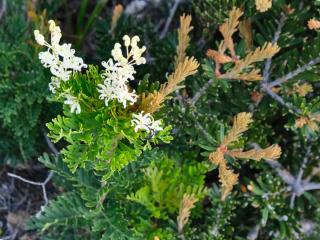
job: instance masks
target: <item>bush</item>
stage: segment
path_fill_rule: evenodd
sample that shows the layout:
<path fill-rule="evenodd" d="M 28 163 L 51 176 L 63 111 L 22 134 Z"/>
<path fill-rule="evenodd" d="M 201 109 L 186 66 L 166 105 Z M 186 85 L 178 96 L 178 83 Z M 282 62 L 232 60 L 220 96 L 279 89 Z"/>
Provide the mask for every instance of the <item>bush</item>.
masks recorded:
<path fill-rule="evenodd" d="M 318 139 L 320 122 L 318 88 L 320 55 L 319 54 L 319 1 L 272 1 L 268 0 L 222 1 L 205 0 L 180 3 L 167 1 L 162 6 L 158 0 L 144 6 L 143 1 L 114 6 L 110 17 L 97 18 L 106 5 L 106 1 L 99 1 L 88 16 L 88 24 L 81 28 L 88 6 L 88 1 L 81 1 L 79 15 L 75 23 L 76 48 L 82 47 L 88 56 L 85 61 L 73 50 L 71 45 L 63 43 L 60 27 L 52 20 L 45 26 L 38 27 L 34 34 L 36 42 L 43 47 L 39 51 L 40 62 L 51 71 L 50 96 L 56 103 L 63 105 L 63 112 L 47 124 L 49 139 L 63 147 L 57 156 L 45 154 L 38 160 L 55 173 L 54 183 L 63 191 L 29 222 L 29 229 L 38 231 L 43 239 L 283 239 L 315 239 L 319 231 L 319 176 Z M 169 22 L 158 25 L 159 18 Z M 170 20 L 170 14 L 181 17 Z M 32 67 L 40 63 L 35 59 Z"/>

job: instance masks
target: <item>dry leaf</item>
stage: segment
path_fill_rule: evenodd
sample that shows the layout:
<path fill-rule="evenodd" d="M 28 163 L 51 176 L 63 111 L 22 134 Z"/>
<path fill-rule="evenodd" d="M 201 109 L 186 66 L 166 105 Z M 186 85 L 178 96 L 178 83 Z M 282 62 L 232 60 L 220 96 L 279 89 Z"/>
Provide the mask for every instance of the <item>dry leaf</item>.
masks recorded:
<path fill-rule="evenodd" d="M 224 152 L 222 152 L 218 147 L 217 151 L 213 152 L 209 154 L 209 159 L 213 164 L 218 165 L 223 161 L 224 161 Z"/>
<path fill-rule="evenodd" d="M 220 52 L 210 49 L 209 49 L 206 54 L 206 55 L 212 59 L 217 63 L 223 64 L 228 63 L 233 61 L 234 60 L 230 57 L 224 54 L 221 54 Z"/>
<path fill-rule="evenodd" d="M 289 15 L 294 13 L 295 11 L 296 10 L 289 5 L 284 5 L 283 10 L 286 15 Z"/>
<path fill-rule="evenodd" d="M 243 112 L 236 115 L 234 118 L 233 126 L 224 139 L 221 145 L 217 149 L 217 150 L 209 154 L 209 160 L 214 164 L 219 166 L 219 183 L 220 181 L 222 186 L 221 193 L 221 199 L 223 202 L 232 190 L 234 185 L 236 185 L 238 181 L 239 174 L 235 174 L 232 170 L 228 169 L 227 163 L 225 158 L 225 154 L 230 156 L 234 158 L 247 159 L 257 160 L 258 161 L 262 159 L 270 159 L 274 160 L 279 158 L 281 154 L 281 148 L 277 145 L 273 145 L 266 148 L 265 149 L 244 151 L 240 150 L 228 150 L 228 145 L 233 142 L 238 140 L 242 133 L 248 130 L 248 126 L 252 121 L 252 114 Z M 319 115 L 319 121 L 320 119 L 320 113 Z"/>
<path fill-rule="evenodd" d="M 306 125 L 313 131 L 318 131 L 319 129 L 318 123 L 320 122 L 320 114 L 318 113 L 307 116 L 303 116 L 297 119 L 296 119 L 295 123 L 295 127 L 297 128 L 301 128 L 305 126 Z"/>

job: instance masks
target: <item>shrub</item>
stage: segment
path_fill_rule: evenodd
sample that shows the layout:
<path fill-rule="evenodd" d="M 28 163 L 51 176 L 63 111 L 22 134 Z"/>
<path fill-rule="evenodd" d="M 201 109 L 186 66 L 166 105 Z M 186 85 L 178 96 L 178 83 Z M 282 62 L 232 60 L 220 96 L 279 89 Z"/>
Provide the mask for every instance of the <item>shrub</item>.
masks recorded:
<path fill-rule="evenodd" d="M 30 229 L 36 229 L 47 239 L 230 239 L 314 239 L 319 229 L 319 192 L 319 170 L 318 163 L 319 99 L 317 95 L 319 72 L 319 27 L 317 1 L 307 2 L 291 1 L 290 5 L 282 1 L 257 0 L 253 1 L 204 1 L 183 4 L 181 8 L 194 16 L 184 14 L 171 24 L 179 23 L 178 31 L 167 33 L 165 28 L 159 36 L 155 23 L 142 23 L 148 17 L 143 10 L 132 17 L 119 5 L 114 9 L 112 18 L 98 20 L 96 42 L 98 55 L 93 61 L 110 59 L 103 63 L 86 65 L 69 44 L 60 44 L 61 30 L 53 21 L 49 21 L 50 41 L 44 32 L 35 31 L 36 42 L 48 49 L 38 54 L 42 63 L 53 74 L 49 85 L 54 101 L 63 104 L 63 112 L 47 124 L 50 139 L 56 143 L 61 142 L 64 146 L 58 156 L 43 155 L 39 160 L 56 174 L 56 184 L 63 188 L 63 193 L 47 205 L 30 223 Z M 134 35 L 139 33 L 144 34 L 143 40 Z M 147 47 L 141 46 L 143 41 Z"/>

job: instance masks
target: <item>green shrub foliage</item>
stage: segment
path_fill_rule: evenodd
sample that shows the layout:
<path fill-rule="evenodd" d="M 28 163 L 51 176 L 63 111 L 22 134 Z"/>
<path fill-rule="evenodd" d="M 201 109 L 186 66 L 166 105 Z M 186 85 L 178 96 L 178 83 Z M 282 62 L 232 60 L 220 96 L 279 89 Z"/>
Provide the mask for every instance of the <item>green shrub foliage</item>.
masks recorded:
<path fill-rule="evenodd" d="M 44 153 L 38 160 L 54 173 L 54 183 L 62 192 L 29 221 L 29 229 L 38 231 L 41 239 L 144 239 L 157 240 L 186 239 L 317 239 L 320 230 L 319 203 L 319 126 L 320 122 L 319 103 L 320 30 L 319 1 L 221 0 L 179 1 L 133 1 L 115 6 L 105 0 L 92 4 L 84 0 L 78 3 L 79 15 L 75 17 L 59 15 L 63 31 L 54 22 L 35 24 L 35 40 L 41 46 L 35 47 L 35 41 L 25 42 L 31 39 L 24 20 L 6 17 L 0 33 L 1 63 L 1 107 L 0 114 L 4 136 L 1 141 L 8 145 L 7 136 L 14 136 L 21 141 L 27 136 L 37 136 L 33 132 L 39 125 L 46 96 L 63 106 L 63 111 L 47 123 L 48 137 L 62 150 L 55 156 Z M 65 36 L 74 41 L 77 52 L 65 43 Z M 63 12 L 63 8 L 57 4 L 55 10 Z M 35 128 L 23 128 L 27 122 Z M 25 115 L 23 123 L 17 116 Z M 29 153 L 35 155 L 35 150 L 30 148 Z"/>
<path fill-rule="evenodd" d="M 57 112 L 56 107 L 51 106 L 46 99 L 49 95 L 47 84 L 49 76 L 37 60 L 37 48 L 33 40 L 31 33 L 35 25 L 40 23 L 41 16 L 36 22 L 26 16 L 25 9 L 27 6 L 23 1 L 13 0 L 5 4 L 6 8 L 6 13 L 1 20 L 0 31 L 0 82 L 0 127 L 1 135 L 0 146 L 1 164 L 19 164 L 28 161 L 37 156 L 46 149 L 45 141 L 41 129 L 50 118 L 55 115 L 49 113 Z"/>

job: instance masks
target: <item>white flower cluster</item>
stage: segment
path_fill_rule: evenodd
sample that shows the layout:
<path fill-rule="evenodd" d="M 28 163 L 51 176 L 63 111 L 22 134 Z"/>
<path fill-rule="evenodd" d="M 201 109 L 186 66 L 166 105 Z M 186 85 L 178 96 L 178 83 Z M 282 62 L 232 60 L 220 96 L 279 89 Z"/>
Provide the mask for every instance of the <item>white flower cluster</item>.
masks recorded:
<path fill-rule="evenodd" d="M 53 76 L 49 85 L 50 90 L 54 93 L 57 88 L 59 88 L 61 80 L 65 81 L 69 80 L 72 71 L 80 71 L 88 66 L 84 63 L 82 58 L 74 56 L 75 50 L 71 48 L 71 44 L 64 44 L 60 45 L 60 40 L 62 36 L 60 27 L 56 25 L 54 21 L 50 19 L 49 24 L 49 30 L 51 34 L 51 44 L 45 41 L 44 36 L 37 30 L 34 31 L 35 41 L 36 39 L 37 43 L 48 48 L 47 51 L 41 52 L 39 54 L 39 58 L 44 67 L 49 68 Z"/>
<path fill-rule="evenodd" d="M 102 62 L 103 67 L 105 67 L 105 70 L 101 77 L 104 79 L 104 84 L 98 84 L 98 90 L 100 94 L 99 98 L 104 99 L 106 107 L 108 106 L 108 102 L 113 99 L 117 99 L 126 108 L 128 101 L 132 106 L 136 101 L 138 97 L 134 91 L 129 92 L 128 84 L 129 80 L 134 80 L 134 76 L 135 72 L 134 65 L 146 64 L 146 59 L 142 55 L 146 49 L 145 47 L 139 48 L 137 44 L 140 40 L 138 36 L 131 38 L 126 35 L 123 37 L 124 45 L 126 48 L 126 58 L 123 54 L 120 43 L 116 43 L 111 53 L 114 59 L 109 59 L 108 62 Z"/>
<path fill-rule="evenodd" d="M 137 114 L 133 114 L 133 118 L 131 122 L 132 125 L 135 126 L 135 132 L 137 132 L 140 130 L 144 130 L 148 133 L 155 133 L 155 132 L 163 130 L 163 129 L 161 126 L 161 120 L 156 120 L 156 122 L 150 113 L 148 113 L 144 114 L 143 110 L 141 113 Z"/>

